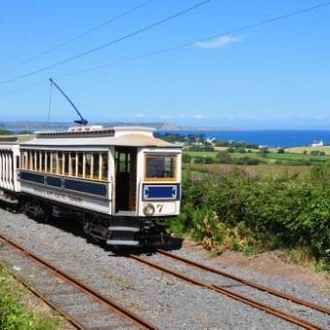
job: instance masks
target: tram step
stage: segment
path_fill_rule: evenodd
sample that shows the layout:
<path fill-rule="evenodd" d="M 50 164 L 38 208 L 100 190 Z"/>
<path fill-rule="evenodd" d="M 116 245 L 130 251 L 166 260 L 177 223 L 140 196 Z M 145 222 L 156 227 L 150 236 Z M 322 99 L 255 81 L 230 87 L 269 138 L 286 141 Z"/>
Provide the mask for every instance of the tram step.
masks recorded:
<path fill-rule="evenodd" d="M 112 240 L 110 239 L 106 241 L 106 244 L 111 245 L 120 245 L 131 246 L 135 246 L 139 245 L 139 242 L 138 241 L 128 240 Z"/>
<path fill-rule="evenodd" d="M 133 232 L 138 232 L 140 229 L 136 227 L 124 226 L 110 226 L 108 229 L 111 231 L 116 231 Z"/>

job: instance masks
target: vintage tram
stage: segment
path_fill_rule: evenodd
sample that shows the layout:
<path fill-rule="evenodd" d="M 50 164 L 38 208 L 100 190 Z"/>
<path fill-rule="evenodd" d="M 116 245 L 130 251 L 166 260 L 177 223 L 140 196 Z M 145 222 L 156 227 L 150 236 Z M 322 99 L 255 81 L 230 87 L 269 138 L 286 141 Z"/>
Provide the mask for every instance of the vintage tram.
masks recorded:
<path fill-rule="evenodd" d="M 86 234 L 92 238 L 112 246 L 152 246 L 167 244 L 169 237 L 163 225 L 169 218 L 177 216 L 180 210 L 181 186 L 181 147 L 154 137 L 152 128 L 134 126 L 105 128 L 91 125 L 78 125 L 63 131 L 46 131 L 28 135 L 0 136 L 0 200 L 12 208 L 23 211 L 39 220 L 46 221 L 52 217 L 66 217 L 80 221 Z"/>

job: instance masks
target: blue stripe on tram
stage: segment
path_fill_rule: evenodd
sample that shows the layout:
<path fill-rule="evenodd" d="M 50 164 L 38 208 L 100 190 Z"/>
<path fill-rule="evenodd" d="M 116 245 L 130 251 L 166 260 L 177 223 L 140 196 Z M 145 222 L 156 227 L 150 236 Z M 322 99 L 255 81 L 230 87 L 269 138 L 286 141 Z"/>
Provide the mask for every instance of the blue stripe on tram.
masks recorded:
<path fill-rule="evenodd" d="M 46 184 L 52 186 L 57 187 L 61 187 L 61 178 L 55 177 L 46 177 Z"/>
<path fill-rule="evenodd" d="M 43 174 L 39 174 L 27 172 L 21 171 L 20 174 L 20 178 L 27 181 L 34 182 L 42 184 L 44 184 L 44 176 Z"/>
<path fill-rule="evenodd" d="M 71 190 L 73 190 L 79 192 L 87 193 L 102 196 L 107 196 L 107 189 L 106 184 L 97 183 L 81 181 L 68 179 L 65 179 L 64 184 L 64 188 Z"/>

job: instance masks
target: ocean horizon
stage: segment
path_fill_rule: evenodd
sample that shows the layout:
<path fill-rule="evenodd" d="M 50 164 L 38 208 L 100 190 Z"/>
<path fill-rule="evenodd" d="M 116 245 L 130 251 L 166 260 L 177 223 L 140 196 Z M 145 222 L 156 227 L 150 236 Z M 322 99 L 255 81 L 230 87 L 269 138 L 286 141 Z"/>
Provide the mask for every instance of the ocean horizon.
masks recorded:
<path fill-rule="evenodd" d="M 184 135 L 195 134 L 199 135 L 202 134 L 205 139 L 210 138 L 214 138 L 217 140 L 224 141 L 243 142 L 257 144 L 261 146 L 272 147 L 286 147 L 305 146 L 309 146 L 313 143 L 323 142 L 323 145 L 330 145 L 330 130 L 204 130 L 196 128 L 198 129 L 180 130 L 157 130 L 156 132 L 163 135 L 163 134 L 170 133 Z"/>
<path fill-rule="evenodd" d="M 190 134 L 203 135 L 205 139 L 210 138 L 210 139 L 214 138 L 217 140 L 222 141 L 245 142 L 267 147 L 284 147 L 307 146 L 311 146 L 312 143 L 323 142 L 323 145 L 330 145 L 330 130 L 314 130 L 292 129 L 266 129 L 262 130 L 224 129 L 209 129 L 196 127 L 187 129 L 183 128 L 177 129 L 156 129 L 156 133 L 163 134 L 169 133 L 178 134 L 186 136 Z M 19 133 L 23 129 L 15 128 L 11 129 L 11 131 L 15 134 Z"/>

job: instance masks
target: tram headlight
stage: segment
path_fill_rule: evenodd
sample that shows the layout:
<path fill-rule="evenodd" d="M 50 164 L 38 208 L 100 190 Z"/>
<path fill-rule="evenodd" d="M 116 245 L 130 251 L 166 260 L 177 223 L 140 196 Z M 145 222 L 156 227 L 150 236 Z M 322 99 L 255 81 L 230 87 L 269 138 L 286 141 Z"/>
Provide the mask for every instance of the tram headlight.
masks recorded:
<path fill-rule="evenodd" d="M 145 205 L 143 209 L 143 213 L 147 216 L 152 216 L 154 214 L 155 210 L 154 206 L 151 204 L 149 203 Z"/>

